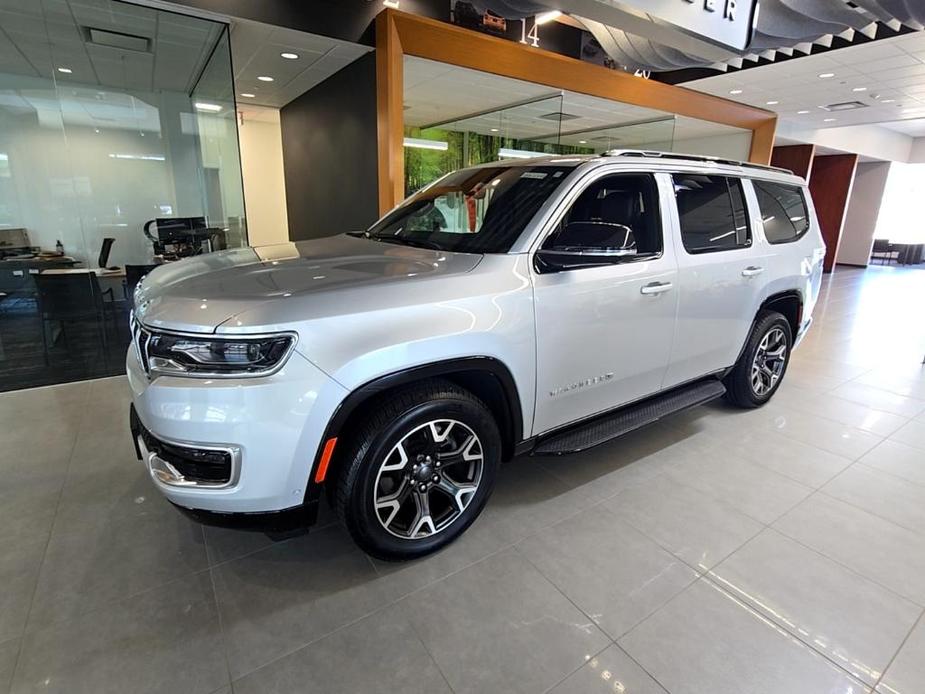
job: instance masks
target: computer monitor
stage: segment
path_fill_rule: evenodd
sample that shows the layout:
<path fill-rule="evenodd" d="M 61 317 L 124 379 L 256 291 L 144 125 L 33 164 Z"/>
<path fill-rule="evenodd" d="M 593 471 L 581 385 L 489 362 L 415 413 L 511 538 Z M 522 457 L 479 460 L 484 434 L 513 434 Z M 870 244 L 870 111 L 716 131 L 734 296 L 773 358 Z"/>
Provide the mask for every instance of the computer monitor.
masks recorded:
<path fill-rule="evenodd" d="M 198 217 L 156 218 L 157 238 L 162 243 L 172 243 L 177 241 L 184 242 L 197 235 L 189 233 L 207 228 L 205 217 Z"/>
<path fill-rule="evenodd" d="M 108 268 L 109 258 L 112 246 L 116 238 L 106 237 L 103 240 L 98 260 L 98 266 L 104 269 Z"/>

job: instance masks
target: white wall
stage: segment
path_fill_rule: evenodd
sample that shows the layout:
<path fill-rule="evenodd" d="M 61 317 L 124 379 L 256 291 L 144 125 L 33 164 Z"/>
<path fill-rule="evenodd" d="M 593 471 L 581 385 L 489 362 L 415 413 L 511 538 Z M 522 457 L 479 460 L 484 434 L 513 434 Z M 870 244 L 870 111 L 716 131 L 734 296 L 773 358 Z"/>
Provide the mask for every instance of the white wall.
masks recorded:
<path fill-rule="evenodd" d="M 889 173 L 893 165 L 889 162 L 863 162 L 858 164 L 837 254 L 836 263 L 867 266 Z"/>
<path fill-rule="evenodd" d="M 848 153 L 855 153 L 875 159 L 898 162 L 909 162 L 913 152 L 914 138 L 887 128 L 874 125 L 867 125 L 817 129 L 800 127 L 787 120 L 779 120 L 775 137 L 785 139 L 789 145 L 792 141 L 816 145 Z"/>
<path fill-rule="evenodd" d="M 269 113 L 249 111 L 243 113 L 239 126 L 240 147 L 249 240 L 250 245 L 257 246 L 290 241 L 286 204 L 281 135 L 278 111 L 266 109 Z"/>

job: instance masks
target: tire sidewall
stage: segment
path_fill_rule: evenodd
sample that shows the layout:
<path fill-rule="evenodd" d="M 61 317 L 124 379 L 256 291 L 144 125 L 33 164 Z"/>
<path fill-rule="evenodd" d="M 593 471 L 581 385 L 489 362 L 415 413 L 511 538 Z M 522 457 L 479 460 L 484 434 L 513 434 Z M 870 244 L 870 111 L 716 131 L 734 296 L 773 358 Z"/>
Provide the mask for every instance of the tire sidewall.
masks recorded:
<path fill-rule="evenodd" d="M 501 458 L 501 440 L 497 425 L 488 411 L 475 402 L 448 396 L 420 403 L 401 414 L 374 436 L 364 453 L 362 462 L 352 483 L 346 506 L 345 519 L 351 532 L 371 554 L 386 559 L 407 559 L 428 554 L 451 542 L 464 532 L 478 516 L 491 494 Z M 480 439 L 483 457 L 483 467 L 479 487 L 463 514 L 447 528 L 431 537 L 415 540 L 400 539 L 382 527 L 374 506 L 374 491 L 380 466 L 384 458 L 405 435 L 419 426 L 435 419 L 455 419 L 470 427 Z"/>
<path fill-rule="evenodd" d="M 788 368 L 792 350 L 792 333 L 790 325 L 784 316 L 775 313 L 764 317 L 755 328 L 746 353 L 741 374 L 745 381 L 744 385 L 747 393 L 755 405 L 762 405 L 768 402 L 773 396 L 782 383 Z M 751 368 L 757 351 L 764 337 L 775 328 L 781 328 L 787 341 L 787 349 L 783 368 L 777 381 L 765 394 L 759 395 L 754 392 L 751 382 Z"/>

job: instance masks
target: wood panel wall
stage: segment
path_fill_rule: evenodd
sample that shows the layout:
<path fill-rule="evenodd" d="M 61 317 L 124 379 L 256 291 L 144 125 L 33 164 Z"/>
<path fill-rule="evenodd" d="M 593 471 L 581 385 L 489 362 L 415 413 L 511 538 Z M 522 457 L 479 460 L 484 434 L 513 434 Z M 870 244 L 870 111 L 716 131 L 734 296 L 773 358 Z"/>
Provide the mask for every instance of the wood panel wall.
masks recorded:
<path fill-rule="evenodd" d="M 815 154 L 815 145 L 809 144 L 781 146 L 774 146 L 771 158 L 771 165 L 790 170 L 794 173 L 808 180 L 812 170 L 813 161 Z"/>
<path fill-rule="evenodd" d="M 813 157 L 809 186 L 824 240 L 827 247 L 824 263 L 824 272 L 830 272 L 834 266 L 843 227 L 848 201 L 850 197 L 858 159 L 858 154 L 842 154 Z"/>

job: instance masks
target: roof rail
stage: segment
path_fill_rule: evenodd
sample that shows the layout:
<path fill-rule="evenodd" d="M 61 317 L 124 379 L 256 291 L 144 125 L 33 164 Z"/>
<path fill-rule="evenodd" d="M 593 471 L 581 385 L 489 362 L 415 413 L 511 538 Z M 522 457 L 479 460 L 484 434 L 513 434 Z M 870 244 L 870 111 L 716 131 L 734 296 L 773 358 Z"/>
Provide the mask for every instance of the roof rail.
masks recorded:
<path fill-rule="evenodd" d="M 704 155 L 697 155 L 669 152 L 638 150 L 612 150 L 604 152 L 601 156 L 612 157 L 623 157 L 656 158 L 674 160 L 705 162 L 751 168 L 762 170 L 794 174 L 791 170 L 779 167 Z"/>

